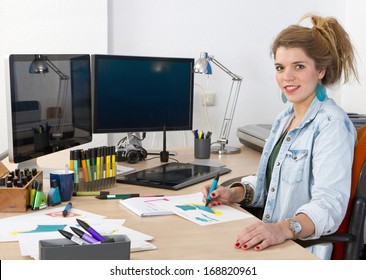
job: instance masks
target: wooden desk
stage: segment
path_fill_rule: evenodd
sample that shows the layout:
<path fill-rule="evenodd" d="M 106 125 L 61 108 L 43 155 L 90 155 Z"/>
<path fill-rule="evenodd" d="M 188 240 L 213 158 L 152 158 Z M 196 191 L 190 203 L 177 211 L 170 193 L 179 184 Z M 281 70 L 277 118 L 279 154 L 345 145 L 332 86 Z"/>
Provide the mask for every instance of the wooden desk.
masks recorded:
<path fill-rule="evenodd" d="M 131 259 L 136 260 L 148 259 L 167 260 L 226 259 L 317 259 L 317 257 L 290 240 L 280 245 L 270 247 L 260 252 L 252 250 L 245 251 L 234 248 L 237 235 L 240 230 L 247 225 L 254 222 L 257 218 L 253 218 L 207 226 L 200 226 L 173 214 L 172 216 L 139 217 L 120 204 L 118 200 L 99 200 L 92 197 L 72 197 L 73 207 L 79 209 L 106 216 L 107 218 L 126 219 L 125 226 L 155 237 L 152 243 L 157 246 L 157 250 L 137 252 L 131 253 Z M 211 155 L 211 160 L 224 164 L 233 171 L 220 177 L 221 182 L 229 179 L 247 174 L 251 174 L 256 172 L 259 161 L 260 154 L 253 150 L 243 147 L 242 152 L 238 154 L 228 155 Z M 163 194 L 169 196 L 193 193 L 199 191 L 202 186 L 211 182 L 207 181 L 176 191 L 172 191 L 148 187 L 120 184 L 108 190 L 112 193 L 139 193 L 143 195 Z M 18 242 L 0 243 L 0 259 L 28 259 L 20 255 Z M 49 167 L 60 168 L 68 162 L 68 152 L 60 152 L 57 156 L 57 162 L 51 158 L 45 160 Z M 175 158 L 182 162 L 189 162 L 193 160 L 193 149 L 176 149 L 178 154 Z M 154 158 L 131 166 L 137 169 L 143 169 L 154 166 L 160 165 L 160 158 Z M 11 216 L 16 214 L 0 213 L 0 218 Z M 235 208 L 242 209 L 235 204 Z M 149 155 L 148 159 L 153 157 Z"/>

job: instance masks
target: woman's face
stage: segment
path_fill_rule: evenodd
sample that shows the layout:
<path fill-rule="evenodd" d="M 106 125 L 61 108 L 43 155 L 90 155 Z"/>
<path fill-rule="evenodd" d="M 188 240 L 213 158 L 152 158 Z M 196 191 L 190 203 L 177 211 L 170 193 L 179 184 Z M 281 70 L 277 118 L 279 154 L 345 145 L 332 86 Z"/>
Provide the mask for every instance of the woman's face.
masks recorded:
<path fill-rule="evenodd" d="M 316 69 L 314 60 L 308 57 L 301 48 L 291 48 L 279 47 L 276 52 L 275 60 L 276 76 L 277 83 L 289 102 L 300 105 L 301 104 L 310 104 L 315 96 L 315 90 L 316 86 L 325 75 L 325 69 L 320 70 Z"/>

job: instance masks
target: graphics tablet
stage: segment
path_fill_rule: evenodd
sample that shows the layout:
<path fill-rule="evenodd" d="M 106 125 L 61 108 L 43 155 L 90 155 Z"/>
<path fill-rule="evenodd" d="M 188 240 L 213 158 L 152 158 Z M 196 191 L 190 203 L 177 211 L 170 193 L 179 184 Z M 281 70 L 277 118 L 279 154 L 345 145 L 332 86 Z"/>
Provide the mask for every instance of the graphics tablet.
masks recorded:
<path fill-rule="evenodd" d="M 169 163 L 139 171 L 123 175 L 117 175 L 117 182 L 120 183 L 130 184 L 167 189 L 176 190 L 201 182 L 215 177 L 218 171 L 222 175 L 231 172 L 229 168 L 200 165 L 188 163 L 179 163 L 175 162 L 173 163 Z"/>

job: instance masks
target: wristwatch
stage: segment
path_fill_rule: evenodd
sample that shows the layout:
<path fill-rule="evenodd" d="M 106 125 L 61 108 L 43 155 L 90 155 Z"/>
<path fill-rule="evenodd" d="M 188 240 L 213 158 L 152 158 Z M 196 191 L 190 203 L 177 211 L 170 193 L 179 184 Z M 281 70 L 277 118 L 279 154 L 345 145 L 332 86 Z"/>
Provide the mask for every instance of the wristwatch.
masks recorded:
<path fill-rule="evenodd" d="M 290 219 L 285 219 L 289 222 L 290 226 L 291 231 L 292 229 L 293 235 L 293 240 L 296 240 L 300 234 L 302 230 L 302 228 L 301 224 L 297 221 L 294 220 L 294 219 L 288 218 Z"/>

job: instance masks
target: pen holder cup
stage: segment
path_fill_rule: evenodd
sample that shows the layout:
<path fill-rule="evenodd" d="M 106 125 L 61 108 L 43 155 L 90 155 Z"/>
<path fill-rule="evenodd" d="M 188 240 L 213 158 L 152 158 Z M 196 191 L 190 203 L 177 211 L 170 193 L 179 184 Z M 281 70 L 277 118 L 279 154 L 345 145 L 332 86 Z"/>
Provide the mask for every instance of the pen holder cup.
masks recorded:
<path fill-rule="evenodd" d="M 194 141 L 194 157 L 198 159 L 208 159 L 210 158 L 211 146 L 211 138 L 199 139 L 201 138 L 195 138 Z"/>

